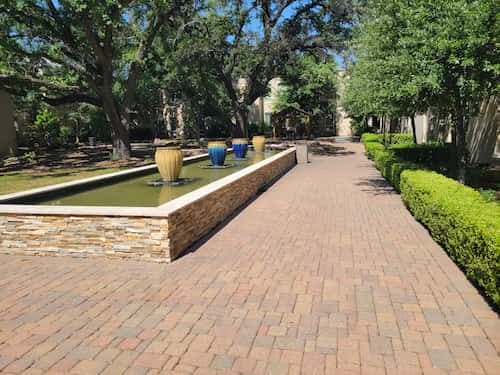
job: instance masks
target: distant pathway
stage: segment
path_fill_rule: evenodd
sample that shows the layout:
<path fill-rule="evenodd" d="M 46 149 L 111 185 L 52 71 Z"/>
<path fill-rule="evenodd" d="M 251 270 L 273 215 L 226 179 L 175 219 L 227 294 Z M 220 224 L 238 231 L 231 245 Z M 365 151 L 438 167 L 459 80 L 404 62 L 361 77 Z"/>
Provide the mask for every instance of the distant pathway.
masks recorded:
<path fill-rule="evenodd" d="M 157 374 L 327 374 L 500 373 L 500 321 L 445 253 L 405 208 L 399 196 L 387 185 L 364 155 L 360 144 L 339 143 L 334 151 L 325 147 L 325 156 L 314 156 L 310 164 L 297 166 L 194 252 L 168 265 L 88 259 L 0 256 L 0 373 L 58 374 L 66 372 L 84 374 Z"/>

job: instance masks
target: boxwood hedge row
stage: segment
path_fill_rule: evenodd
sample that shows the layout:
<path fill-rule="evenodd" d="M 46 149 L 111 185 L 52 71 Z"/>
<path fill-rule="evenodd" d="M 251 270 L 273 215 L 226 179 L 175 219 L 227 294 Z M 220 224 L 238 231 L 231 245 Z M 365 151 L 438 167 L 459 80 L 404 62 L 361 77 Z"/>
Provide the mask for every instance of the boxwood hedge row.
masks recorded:
<path fill-rule="evenodd" d="M 435 240 L 447 251 L 450 256 L 463 270 L 467 276 L 496 306 L 500 308 L 500 205 L 495 202 L 488 202 L 475 190 L 430 169 L 439 169 L 441 163 L 446 163 L 446 158 L 450 156 L 448 146 L 442 144 L 422 145 L 407 144 L 385 147 L 371 135 L 362 137 L 367 156 L 374 161 L 381 173 L 401 194 L 403 200 L 415 217 L 427 227 Z"/>
<path fill-rule="evenodd" d="M 469 279 L 475 284 L 493 301 L 496 306 L 500 308 L 500 205 L 495 202 L 486 202 L 479 192 L 456 181 L 433 171 L 415 170 L 406 170 L 401 175 L 400 187 L 402 199 L 418 221 L 422 222 L 429 230 L 435 240 L 447 251 L 450 256 L 463 270 Z"/>

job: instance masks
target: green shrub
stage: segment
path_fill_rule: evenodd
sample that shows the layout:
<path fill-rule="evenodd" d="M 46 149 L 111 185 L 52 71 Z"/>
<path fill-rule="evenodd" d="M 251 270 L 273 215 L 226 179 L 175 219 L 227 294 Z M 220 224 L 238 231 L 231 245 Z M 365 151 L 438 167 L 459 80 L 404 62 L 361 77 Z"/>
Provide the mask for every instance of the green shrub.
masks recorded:
<path fill-rule="evenodd" d="M 487 202 L 478 191 L 466 186 L 435 172 L 418 170 L 414 171 L 405 170 L 401 176 L 401 195 L 403 200 L 417 220 L 421 221 L 429 230 L 434 238 L 448 252 L 450 256 L 464 271 L 468 278 L 482 290 L 493 302 L 496 306 L 500 308 L 500 205 L 494 202 Z"/>
<path fill-rule="evenodd" d="M 413 144 L 413 138 L 412 134 L 402 133 L 391 133 L 386 136 L 386 141 L 387 143 L 392 145 L 403 144 Z"/>
<path fill-rule="evenodd" d="M 370 142 L 377 142 L 381 143 L 382 141 L 382 136 L 381 134 L 367 133 L 363 133 L 361 137 L 361 142 L 365 143 Z"/>
<path fill-rule="evenodd" d="M 40 142 L 41 142 L 48 146 L 54 145 L 57 141 L 59 137 L 60 119 L 56 112 L 48 106 L 42 106 L 37 113 L 35 120 L 33 124 L 33 128 Z"/>
<path fill-rule="evenodd" d="M 353 117 L 351 123 L 351 129 L 352 131 L 354 136 L 360 136 L 365 133 L 368 129 L 367 124 L 364 117 Z"/>
<path fill-rule="evenodd" d="M 384 151 L 385 148 L 384 147 L 381 143 L 375 142 L 368 142 L 364 144 L 365 147 L 365 151 L 368 158 L 373 159 L 375 158 L 375 153 L 380 151 Z"/>
<path fill-rule="evenodd" d="M 403 171 L 409 169 L 425 169 L 424 167 L 415 163 L 410 162 L 398 159 L 395 153 L 389 150 L 376 150 L 374 158 L 375 164 L 377 168 L 381 173 L 393 186 L 397 191 L 400 191 L 400 176 Z"/>
<path fill-rule="evenodd" d="M 374 161 L 377 168 L 381 173 L 382 175 L 383 176 L 387 178 L 387 175 L 390 175 L 390 166 L 396 161 L 394 153 L 388 150 L 384 149 L 380 151 L 376 151 L 374 157 Z"/>
<path fill-rule="evenodd" d="M 402 133 L 386 133 L 385 138 L 386 144 L 394 145 L 399 144 L 413 144 L 413 138 L 412 134 Z M 361 137 L 361 141 L 364 143 L 369 142 L 375 142 L 384 143 L 384 134 L 364 133 Z"/>
<path fill-rule="evenodd" d="M 454 147 L 450 144 L 431 142 L 433 143 L 417 144 L 407 144 L 409 143 L 396 144 L 389 146 L 389 149 L 394 152 L 396 156 L 402 160 L 424 165 L 428 166 L 428 168 L 440 171 L 447 171 L 450 165 L 453 165 L 454 155 Z"/>

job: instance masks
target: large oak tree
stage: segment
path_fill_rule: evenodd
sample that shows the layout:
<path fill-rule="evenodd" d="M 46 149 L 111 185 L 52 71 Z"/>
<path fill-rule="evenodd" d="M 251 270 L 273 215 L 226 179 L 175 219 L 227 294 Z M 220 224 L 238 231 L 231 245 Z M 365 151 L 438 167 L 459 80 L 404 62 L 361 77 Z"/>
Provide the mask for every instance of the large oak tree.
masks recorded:
<path fill-rule="evenodd" d="M 132 111 L 137 93 L 138 84 L 150 57 L 150 52 L 161 30 L 166 26 L 170 31 L 182 26 L 184 21 L 190 18 L 195 9 L 195 1 L 172 0 L 8 0 L 0 3 L 0 87 L 16 95 L 23 95 L 29 90 L 36 90 L 43 93 L 42 99 L 51 105 L 57 105 L 76 102 L 87 103 L 102 107 L 111 125 L 114 150 L 119 158 L 125 159 L 130 156 L 129 131 Z"/>
<path fill-rule="evenodd" d="M 257 98 L 266 94 L 270 80 L 278 75 L 283 68 L 298 51 L 308 51 L 320 49 L 326 50 L 341 49 L 346 36 L 350 34 L 350 26 L 352 19 L 352 1 L 344 0 L 258 0 L 253 1 L 235 0 L 215 1 L 194 20 L 192 28 L 197 31 L 190 48 L 193 58 L 204 59 L 209 62 L 214 72 L 214 77 L 221 82 L 230 101 L 233 120 L 232 133 L 237 136 L 248 136 L 248 115 L 249 107 Z"/>

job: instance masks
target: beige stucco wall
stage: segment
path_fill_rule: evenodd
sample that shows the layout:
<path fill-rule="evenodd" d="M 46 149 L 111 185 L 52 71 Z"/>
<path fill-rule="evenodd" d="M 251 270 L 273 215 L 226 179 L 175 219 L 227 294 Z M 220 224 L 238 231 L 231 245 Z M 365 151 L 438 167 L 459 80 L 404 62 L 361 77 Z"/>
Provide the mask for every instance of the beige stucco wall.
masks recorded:
<path fill-rule="evenodd" d="M 346 137 L 352 136 L 351 119 L 347 117 L 347 114 L 344 110 L 339 104 L 341 102 L 345 87 L 346 79 L 348 79 L 345 71 L 338 71 L 337 74 L 338 87 L 337 90 L 337 103 L 336 124 L 337 136 Z"/>
<path fill-rule="evenodd" d="M 267 96 L 258 98 L 250 107 L 249 112 L 249 123 L 259 123 L 263 122 L 270 126 L 270 119 L 271 115 L 274 111 L 274 106 L 277 99 L 282 81 L 278 76 L 270 81 L 268 86 L 270 91 Z M 238 83 L 238 87 L 245 87 L 245 82 L 239 79 Z"/>
<path fill-rule="evenodd" d="M 481 106 L 481 111 L 469 124 L 467 138 L 467 142 L 469 149 L 470 161 L 475 164 L 485 164 L 490 162 L 495 155 L 495 150 L 497 147 L 499 137 L 500 123 L 500 98 L 493 96 L 484 100 Z"/>
<path fill-rule="evenodd" d="M 10 95 L 4 91 L 0 91 L 0 157 L 11 154 L 15 153 L 16 149 L 16 131 L 14 126 L 13 109 L 13 104 Z"/>
<path fill-rule="evenodd" d="M 467 142 L 469 150 L 470 160 L 473 164 L 485 164 L 490 163 L 492 159 L 500 157 L 500 98 L 492 96 L 483 101 L 479 114 L 468 123 Z M 437 123 L 437 118 L 433 117 L 431 112 L 415 115 L 416 134 L 417 142 L 422 143 L 433 141 L 439 141 L 452 142 L 452 138 L 451 127 L 443 128 L 442 124 Z M 409 118 L 402 118 L 402 130 L 411 134 L 412 130 Z"/>

